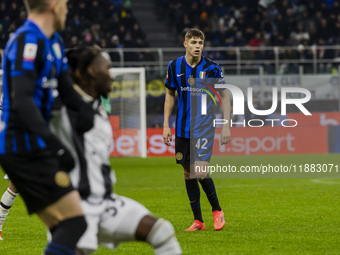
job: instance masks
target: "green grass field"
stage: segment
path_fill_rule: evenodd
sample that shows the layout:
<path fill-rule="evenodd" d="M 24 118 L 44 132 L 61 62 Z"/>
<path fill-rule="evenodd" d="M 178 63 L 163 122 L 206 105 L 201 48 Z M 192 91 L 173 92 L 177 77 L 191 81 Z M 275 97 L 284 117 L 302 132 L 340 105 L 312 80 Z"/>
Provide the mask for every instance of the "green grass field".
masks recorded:
<path fill-rule="evenodd" d="M 221 231 L 217 232 L 213 230 L 213 220 L 210 206 L 203 192 L 201 195 L 201 206 L 207 230 L 196 232 L 183 231 L 192 224 L 193 218 L 187 197 L 181 167 L 175 164 L 174 158 L 150 158 L 146 159 L 132 158 L 114 158 L 112 163 L 117 175 L 118 180 L 115 190 L 118 194 L 130 197 L 142 203 L 157 216 L 162 217 L 170 221 L 174 226 L 184 254 L 207 254 L 212 255 L 219 254 L 340 254 L 340 179 L 308 179 L 304 178 L 296 179 L 263 179 L 255 178 L 240 179 L 216 178 L 215 183 L 221 206 L 224 210 L 226 218 L 226 227 Z M 8 255 L 23 254 L 41 254 L 46 241 L 44 227 L 36 216 L 28 217 L 22 199 L 18 197 L 3 227 L 3 236 L 4 240 L 0 242 L 0 254 Z M 297 164 L 306 163 L 339 163 L 340 155 L 300 155 L 298 156 L 263 156 L 231 157 L 226 158 L 229 163 L 233 165 L 270 163 L 274 165 L 293 163 Z M 123 244 L 114 252 L 101 248 L 94 254 L 98 255 L 111 254 L 153 254 L 152 250 L 147 244 L 135 242 Z M 0 193 L 4 192 L 9 182 L 0 178 Z"/>

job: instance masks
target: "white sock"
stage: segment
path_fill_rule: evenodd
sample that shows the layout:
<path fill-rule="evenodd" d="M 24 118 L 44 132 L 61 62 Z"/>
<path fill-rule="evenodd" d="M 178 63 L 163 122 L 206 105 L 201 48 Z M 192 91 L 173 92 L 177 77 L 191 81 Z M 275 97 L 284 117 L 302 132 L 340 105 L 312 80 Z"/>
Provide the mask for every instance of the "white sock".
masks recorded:
<path fill-rule="evenodd" d="M 175 232 L 173 227 L 170 222 L 167 221 L 163 219 L 159 219 L 154 225 L 151 229 L 149 233 L 147 238 L 147 242 L 152 246 L 153 246 L 155 254 L 158 255 L 178 255 L 182 254 L 182 252 L 179 244 L 175 236 Z"/>
<path fill-rule="evenodd" d="M 8 188 L 3 195 L 1 199 L 0 208 L 0 231 L 2 231 L 2 227 L 5 220 L 8 214 L 11 207 L 14 203 L 15 199 L 19 193 L 15 193 Z"/>

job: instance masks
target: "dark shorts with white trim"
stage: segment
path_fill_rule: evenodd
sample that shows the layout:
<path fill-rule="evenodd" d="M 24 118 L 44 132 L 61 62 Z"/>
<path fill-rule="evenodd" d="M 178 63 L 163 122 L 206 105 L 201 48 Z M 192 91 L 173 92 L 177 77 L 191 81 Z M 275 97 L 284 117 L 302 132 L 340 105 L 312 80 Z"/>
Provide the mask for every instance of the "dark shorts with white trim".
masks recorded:
<path fill-rule="evenodd" d="M 0 164 L 21 195 L 26 205 L 29 214 L 37 212 L 45 208 L 55 202 L 68 193 L 74 190 L 73 188 L 68 174 L 60 169 L 59 164 L 56 158 L 52 156 L 48 150 L 44 149 L 21 154 L 9 153 L 0 155 Z"/>

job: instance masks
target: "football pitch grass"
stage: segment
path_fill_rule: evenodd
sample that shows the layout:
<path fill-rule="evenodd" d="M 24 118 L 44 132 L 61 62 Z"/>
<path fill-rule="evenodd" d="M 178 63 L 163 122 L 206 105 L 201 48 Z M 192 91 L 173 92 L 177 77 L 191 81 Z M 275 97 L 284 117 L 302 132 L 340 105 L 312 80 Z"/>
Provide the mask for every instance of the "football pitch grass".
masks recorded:
<path fill-rule="evenodd" d="M 175 158 L 115 158 L 111 160 L 118 179 L 115 190 L 118 194 L 130 197 L 142 203 L 157 216 L 169 220 L 173 225 L 184 254 L 207 254 L 211 255 L 220 254 L 340 254 L 340 179 L 313 179 L 247 178 L 241 179 L 219 178 L 214 179 L 221 206 L 225 212 L 226 226 L 222 231 L 214 231 L 211 208 L 203 191 L 201 189 L 201 204 L 206 230 L 194 232 L 183 231 L 192 224 L 193 218 L 186 192 L 181 166 L 175 164 Z M 25 254 L 41 254 L 46 241 L 45 228 L 36 216 L 28 216 L 20 195 L 11 210 L 3 229 L 3 241 L 0 241 L 0 254 L 8 255 Z M 340 164 L 340 155 L 327 155 L 257 156 L 247 156 L 227 157 L 227 161 L 234 166 L 259 164 L 263 163 L 275 165 L 286 164 L 325 163 Z M 102 248 L 97 251 L 95 255 L 114 254 L 153 254 L 152 249 L 145 243 L 134 242 L 121 244 L 115 252 Z M 8 185 L 8 181 L 0 178 L 0 193 L 4 192 Z"/>

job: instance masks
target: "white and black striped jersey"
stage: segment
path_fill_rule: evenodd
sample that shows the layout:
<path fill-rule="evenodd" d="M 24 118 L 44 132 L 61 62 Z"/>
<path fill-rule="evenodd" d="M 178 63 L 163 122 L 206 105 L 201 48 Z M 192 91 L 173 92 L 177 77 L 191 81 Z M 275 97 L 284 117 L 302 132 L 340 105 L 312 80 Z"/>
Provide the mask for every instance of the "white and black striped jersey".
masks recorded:
<path fill-rule="evenodd" d="M 70 177 L 73 185 L 79 192 L 82 198 L 92 204 L 99 204 L 112 193 L 112 185 L 115 178 L 112 173 L 109 160 L 110 147 L 112 142 L 112 128 L 105 109 L 99 100 L 95 100 L 86 94 L 78 86 L 76 89 L 86 101 L 91 102 L 95 111 L 94 127 L 90 130 L 83 134 L 76 133 L 75 127 L 75 122 L 77 118 L 77 114 L 63 105 L 60 109 L 57 105 L 57 110 L 53 111 L 52 128 L 57 136 L 64 145 L 69 149 L 76 161 L 76 166 L 70 173 Z"/>

